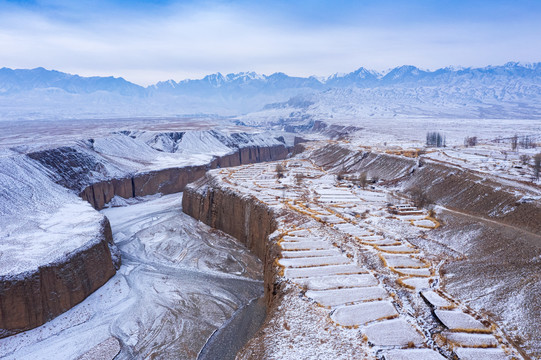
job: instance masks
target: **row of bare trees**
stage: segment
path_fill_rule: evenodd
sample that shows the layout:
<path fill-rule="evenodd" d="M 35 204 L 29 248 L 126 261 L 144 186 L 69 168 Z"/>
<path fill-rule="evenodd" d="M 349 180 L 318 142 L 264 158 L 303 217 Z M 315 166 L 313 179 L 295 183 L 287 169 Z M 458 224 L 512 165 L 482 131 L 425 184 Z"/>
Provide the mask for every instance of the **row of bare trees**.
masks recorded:
<path fill-rule="evenodd" d="M 537 144 L 534 137 L 526 135 L 526 136 L 519 137 L 519 136 L 515 134 L 511 139 L 511 147 L 513 151 L 516 151 L 519 147 L 525 149 L 537 148 Z"/>
<path fill-rule="evenodd" d="M 350 180 L 353 184 L 358 186 L 364 189 L 367 185 L 371 183 L 373 184 L 378 183 L 380 179 L 379 176 L 375 175 L 369 177 L 367 173 L 366 172 L 362 172 L 352 176 L 347 176 L 348 180 Z M 336 178 L 339 182 L 346 179 L 346 173 L 342 172 L 341 172 L 337 174 Z"/>
<path fill-rule="evenodd" d="M 445 147 L 446 145 L 446 138 L 441 133 L 437 132 L 427 132 L 426 137 L 426 145 L 428 146 L 441 147 Z"/>
<path fill-rule="evenodd" d="M 513 137 L 506 139 L 510 141 L 511 149 L 514 151 L 518 150 L 519 148 L 528 149 L 536 148 L 538 144 L 537 145 L 536 138 L 533 136 L 527 135 L 519 137 L 516 133 Z M 467 147 L 472 147 L 478 144 L 478 136 L 468 136 L 464 138 L 464 145 Z M 498 142 L 505 139 L 497 139 L 497 143 Z"/>

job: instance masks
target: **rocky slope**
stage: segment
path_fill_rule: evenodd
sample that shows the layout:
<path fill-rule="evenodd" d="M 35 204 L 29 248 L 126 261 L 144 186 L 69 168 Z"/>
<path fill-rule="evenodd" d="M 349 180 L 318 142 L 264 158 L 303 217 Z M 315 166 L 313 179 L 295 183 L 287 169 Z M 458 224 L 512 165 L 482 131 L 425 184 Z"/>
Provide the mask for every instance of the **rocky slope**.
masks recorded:
<path fill-rule="evenodd" d="M 368 151 L 361 151 L 338 145 L 329 145 L 313 152 L 312 158 L 316 164 L 335 173 L 342 172 L 353 174 L 364 172 L 370 177 L 377 177 L 383 181 L 399 188 L 401 192 L 410 193 L 418 189 L 422 189 L 428 200 L 437 205 L 473 216 L 480 217 L 526 230 L 537 234 L 541 233 L 541 224 L 537 219 L 541 218 L 541 207 L 538 202 L 530 201 L 522 201 L 524 197 L 539 196 L 540 190 L 533 185 L 527 185 L 517 182 L 462 168 L 458 166 L 429 160 L 420 160 L 406 157 Z"/>

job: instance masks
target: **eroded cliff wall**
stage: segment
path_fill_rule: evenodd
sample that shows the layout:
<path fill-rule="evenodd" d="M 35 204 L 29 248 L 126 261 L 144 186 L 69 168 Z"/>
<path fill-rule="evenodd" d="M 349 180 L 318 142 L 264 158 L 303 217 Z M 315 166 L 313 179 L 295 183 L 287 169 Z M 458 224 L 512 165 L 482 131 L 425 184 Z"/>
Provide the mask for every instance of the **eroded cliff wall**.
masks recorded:
<path fill-rule="evenodd" d="M 255 254 L 260 258 L 264 265 L 265 296 L 268 304 L 272 301 L 272 296 L 276 295 L 275 272 L 277 268 L 274 264 L 274 260 L 278 258 L 278 250 L 276 243 L 272 241 L 271 236 L 277 228 L 276 216 L 271 209 L 264 204 L 251 197 L 221 188 L 218 184 L 214 183 L 212 177 L 206 176 L 185 187 L 182 203 L 183 211 L 187 214 L 214 228 L 221 230 L 234 237 L 244 244 Z"/>
<path fill-rule="evenodd" d="M 227 167 L 287 158 L 289 150 L 284 143 L 264 134 L 234 133 L 221 133 L 213 131 L 195 131 L 187 135 L 183 133 L 116 133 L 104 138 L 77 141 L 68 145 L 36 150 L 20 156 L 33 168 L 37 168 L 41 176 L 35 183 L 51 182 L 54 186 L 60 185 L 76 193 L 99 211 L 115 196 L 126 198 L 156 194 L 169 194 L 183 191 L 186 185 L 204 176 L 209 169 Z M 109 223 L 105 218 L 100 231 L 80 235 L 88 240 L 87 245 L 68 252 L 58 261 L 54 258 L 41 261 L 29 271 L 23 271 L 14 276 L 0 276 L 0 338 L 41 325 L 82 301 L 116 273 L 110 249 L 114 247 Z M 256 243 L 254 239 L 259 238 L 258 232 L 267 232 L 266 227 L 254 228 L 251 233 L 246 233 L 246 241 Z M 7 169 L 6 180 L 11 187 L 13 174 Z M 255 244 L 252 249 L 262 258 L 266 257 L 262 251 L 258 251 Z M 32 194 L 39 194 L 40 190 L 25 191 Z M 45 245 L 49 239 L 44 236 L 42 241 Z M 27 203 L 32 208 L 33 197 Z M 220 157 L 213 154 L 227 154 Z M 232 230 L 236 224 L 230 224 Z M 97 240 L 92 236 L 100 236 Z"/>
<path fill-rule="evenodd" d="M 94 208 L 101 210 L 115 196 L 127 198 L 150 195 L 158 193 L 169 194 L 183 191 L 186 185 L 202 177 L 210 169 L 243 165 L 253 163 L 285 159 L 290 151 L 284 146 L 273 146 L 271 147 L 253 147 L 241 148 L 235 153 L 217 157 L 210 163 L 206 165 L 172 168 L 136 174 L 128 177 L 98 182 L 90 185 L 80 192 L 80 197 L 91 203 Z"/>
<path fill-rule="evenodd" d="M 52 263 L 41 266 L 37 271 L 23 276 L 0 278 L 0 337 L 4 337 L 39 326 L 54 318 L 82 301 L 112 277 L 116 272 L 109 247 L 113 242 L 109 221 L 105 218 L 101 224 L 101 233 L 93 245 L 75 251 L 56 263 Z"/>
<path fill-rule="evenodd" d="M 267 250 L 266 246 L 269 235 L 276 230 L 276 225 L 272 211 L 266 206 L 252 198 L 231 191 L 225 190 L 215 185 L 210 177 L 205 177 L 191 184 L 185 188 L 182 205 L 185 213 L 216 229 L 222 230 L 242 242 L 264 262 Z"/>

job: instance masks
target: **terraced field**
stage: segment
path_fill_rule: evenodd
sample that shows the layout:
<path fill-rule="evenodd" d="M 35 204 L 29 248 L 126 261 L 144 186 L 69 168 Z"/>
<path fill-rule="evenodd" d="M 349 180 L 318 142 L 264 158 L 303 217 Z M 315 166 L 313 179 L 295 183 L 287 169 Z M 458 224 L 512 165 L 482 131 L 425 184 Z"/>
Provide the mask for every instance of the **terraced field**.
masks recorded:
<path fill-rule="evenodd" d="M 436 254 L 426 253 L 407 240 L 416 237 L 421 239 L 441 224 L 425 210 L 415 208 L 409 203 L 395 203 L 391 212 L 388 203 L 395 201 L 387 190 L 377 187 L 363 189 L 345 180 L 340 181 L 306 159 L 294 159 L 279 163 L 284 170 L 282 178 L 277 177 L 276 163 L 251 165 L 230 169 L 225 169 L 213 173 L 227 188 L 252 197 L 281 214 L 277 239 L 279 254 L 275 261 L 281 280 L 296 287 L 303 298 L 323 310 L 332 326 L 348 329 L 359 335 L 359 341 L 350 346 L 359 347 L 376 358 L 391 360 L 402 359 L 509 359 L 522 357 L 506 338 L 502 330 L 481 313 L 477 313 L 444 292 L 440 287 L 439 267 L 442 261 Z M 285 220 L 295 215 L 296 221 Z"/>

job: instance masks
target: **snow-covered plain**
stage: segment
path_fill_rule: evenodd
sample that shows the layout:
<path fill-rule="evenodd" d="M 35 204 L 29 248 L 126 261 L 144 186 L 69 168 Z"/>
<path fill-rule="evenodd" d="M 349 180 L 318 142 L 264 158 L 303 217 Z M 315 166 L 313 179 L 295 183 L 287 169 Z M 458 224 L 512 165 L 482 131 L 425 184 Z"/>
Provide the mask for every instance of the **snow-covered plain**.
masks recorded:
<path fill-rule="evenodd" d="M 93 348 L 112 337 L 120 340 L 121 350 L 116 359 L 149 358 L 195 358 L 212 333 L 231 317 L 234 312 L 251 300 L 263 295 L 261 262 L 235 240 L 220 232 L 215 231 L 183 214 L 181 210 L 181 193 L 165 196 L 153 196 L 133 205 L 105 209 L 102 213 L 110 219 L 114 238 L 121 251 L 123 264 L 114 277 L 80 304 L 46 324 L 35 329 L 0 340 L 0 357 L 8 359 L 34 359 L 49 358 L 52 353 L 55 359 L 74 359 L 90 351 L 88 355 L 91 359 Z M 109 358 L 117 355 L 108 353 Z"/>

